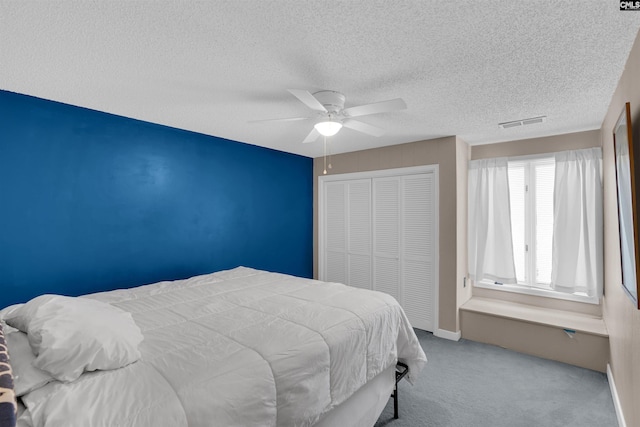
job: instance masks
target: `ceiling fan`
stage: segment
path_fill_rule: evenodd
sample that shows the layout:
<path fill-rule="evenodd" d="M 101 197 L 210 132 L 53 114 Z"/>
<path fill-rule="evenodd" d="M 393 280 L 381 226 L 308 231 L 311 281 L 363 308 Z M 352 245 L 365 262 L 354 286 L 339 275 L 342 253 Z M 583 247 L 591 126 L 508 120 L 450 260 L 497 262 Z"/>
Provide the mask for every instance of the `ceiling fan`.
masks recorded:
<path fill-rule="evenodd" d="M 303 143 L 309 143 L 315 141 L 320 135 L 327 136 L 332 136 L 338 133 L 343 126 L 365 134 L 378 137 L 384 134 L 384 130 L 380 128 L 354 119 L 354 117 L 402 110 L 407 108 L 406 103 L 400 98 L 352 107 L 344 108 L 345 96 L 341 93 L 329 90 L 324 90 L 313 93 L 305 90 L 288 89 L 288 91 L 316 113 L 313 117 L 296 117 L 276 119 L 258 120 L 253 122 L 279 121 L 316 120 L 314 127 L 303 141 Z"/>

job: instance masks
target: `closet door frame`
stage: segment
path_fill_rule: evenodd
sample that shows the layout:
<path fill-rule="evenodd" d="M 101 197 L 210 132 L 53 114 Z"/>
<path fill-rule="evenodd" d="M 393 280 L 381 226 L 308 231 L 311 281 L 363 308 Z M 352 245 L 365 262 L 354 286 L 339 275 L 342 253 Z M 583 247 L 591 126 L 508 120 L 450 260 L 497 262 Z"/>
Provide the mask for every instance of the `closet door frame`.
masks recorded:
<path fill-rule="evenodd" d="M 434 173 L 434 195 L 435 199 L 434 220 L 434 228 L 433 232 L 434 240 L 434 280 L 435 284 L 434 295 L 435 302 L 433 309 L 433 328 L 434 332 L 438 330 L 439 326 L 439 288 L 440 284 L 439 279 L 439 251 L 440 247 L 439 230 L 439 208 L 440 204 L 439 193 L 439 164 L 411 167 L 390 169 L 350 173 L 331 175 L 323 175 L 318 177 L 318 210 L 317 214 L 318 222 L 318 244 L 317 248 L 318 262 L 318 276 L 319 280 L 324 280 L 325 262 L 325 256 L 324 252 L 325 242 L 325 232 L 326 228 L 324 216 L 325 206 L 324 196 L 325 190 L 325 183 L 336 181 L 346 181 L 421 174 L 428 173 Z M 372 248 L 372 263 L 373 261 L 373 246 Z M 373 194 L 371 203 L 373 203 Z"/>

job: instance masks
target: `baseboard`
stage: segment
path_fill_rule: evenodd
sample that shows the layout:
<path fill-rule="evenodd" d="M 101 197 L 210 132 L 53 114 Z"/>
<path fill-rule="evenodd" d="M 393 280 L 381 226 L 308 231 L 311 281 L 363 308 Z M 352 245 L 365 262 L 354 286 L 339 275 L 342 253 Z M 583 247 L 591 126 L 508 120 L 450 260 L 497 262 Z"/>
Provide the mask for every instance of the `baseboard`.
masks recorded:
<path fill-rule="evenodd" d="M 447 330 L 441 329 L 437 329 L 433 334 L 434 336 L 454 341 L 459 341 L 461 337 L 461 331 L 453 332 Z"/>
<path fill-rule="evenodd" d="M 626 423 L 617 391 L 611 369 L 610 364 L 607 364 L 607 376 L 615 409 L 619 427 L 626 427 Z"/>

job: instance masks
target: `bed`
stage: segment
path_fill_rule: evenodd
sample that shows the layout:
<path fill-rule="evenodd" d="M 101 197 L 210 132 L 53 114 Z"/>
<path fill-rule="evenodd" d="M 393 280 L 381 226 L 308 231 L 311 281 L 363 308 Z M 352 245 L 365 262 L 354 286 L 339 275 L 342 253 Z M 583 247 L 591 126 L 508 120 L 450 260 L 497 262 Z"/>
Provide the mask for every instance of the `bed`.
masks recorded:
<path fill-rule="evenodd" d="M 397 362 L 407 366 L 407 379 L 412 383 L 426 362 L 426 357 L 402 309 L 392 297 L 382 293 L 243 267 L 181 280 L 82 296 L 83 301 L 111 306 L 130 317 L 140 331 L 139 360 L 117 369 L 88 369 L 75 379 L 62 381 L 57 377 L 19 397 L 18 426 L 208 426 L 372 426 L 395 388 Z M 9 328 L 7 338 L 26 335 L 32 345 L 33 327 L 28 334 Z M 4 311 L 8 320 L 19 307 Z M 9 355 L 13 358 L 10 338 Z"/>

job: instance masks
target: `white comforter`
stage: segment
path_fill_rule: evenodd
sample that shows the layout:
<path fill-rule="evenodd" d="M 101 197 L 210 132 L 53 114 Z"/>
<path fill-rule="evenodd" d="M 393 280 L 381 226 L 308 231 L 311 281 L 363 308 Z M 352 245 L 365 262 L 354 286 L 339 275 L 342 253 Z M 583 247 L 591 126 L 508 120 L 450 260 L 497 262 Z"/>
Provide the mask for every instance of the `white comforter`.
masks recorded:
<path fill-rule="evenodd" d="M 131 289 L 94 294 L 87 297 L 110 303 L 132 313 L 144 336 L 141 361 L 118 370 L 86 373 L 70 384 L 51 383 L 23 397 L 34 426 L 304 426 L 312 425 L 325 413 L 343 402 L 364 384 L 399 359 L 410 366 L 409 380 L 414 379 L 427 360 L 401 307 L 387 294 L 240 267 L 235 269 L 173 282 L 163 282 Z"/>

